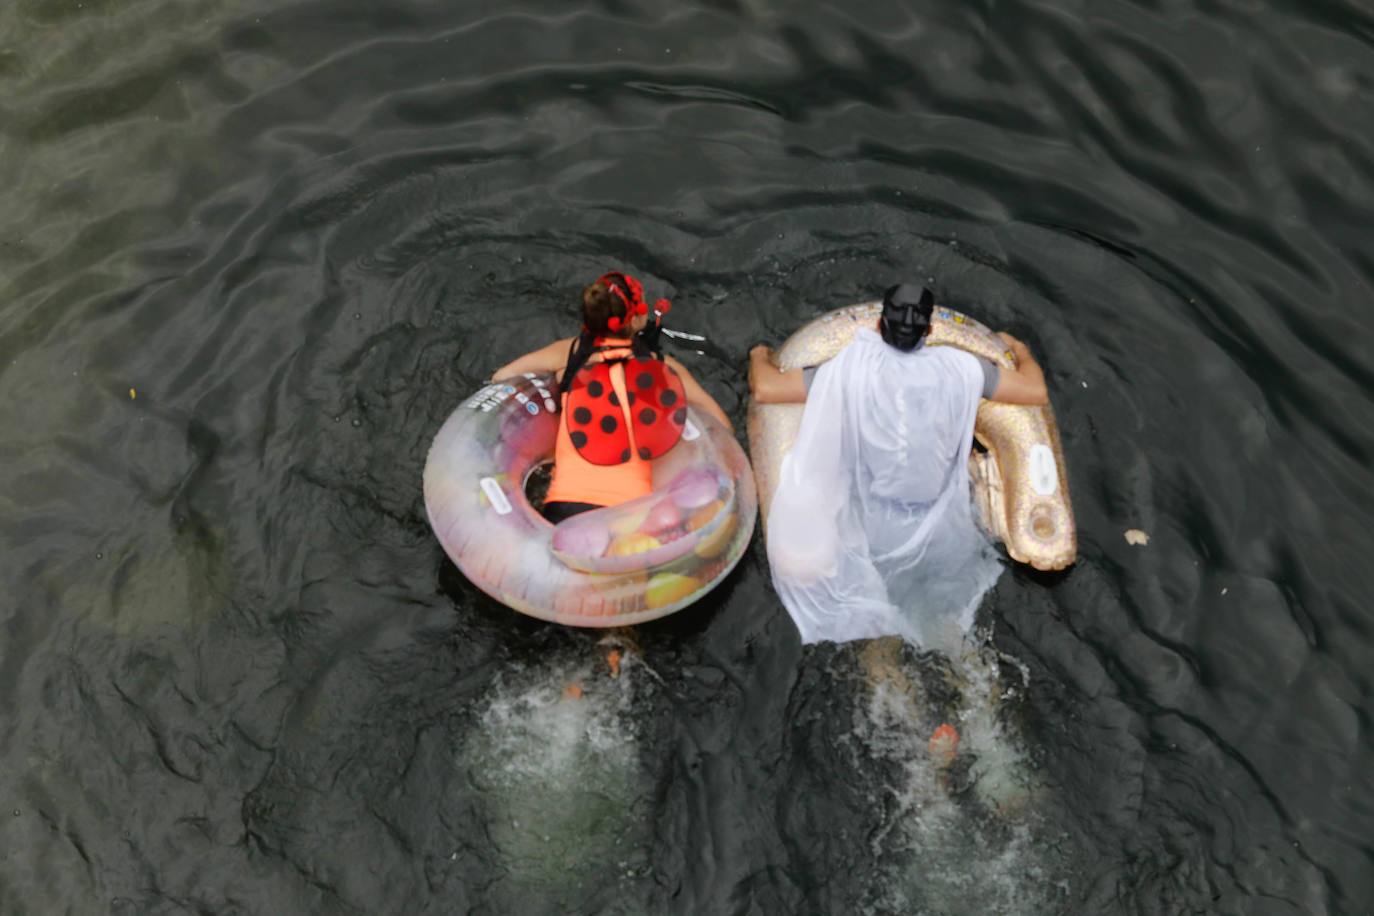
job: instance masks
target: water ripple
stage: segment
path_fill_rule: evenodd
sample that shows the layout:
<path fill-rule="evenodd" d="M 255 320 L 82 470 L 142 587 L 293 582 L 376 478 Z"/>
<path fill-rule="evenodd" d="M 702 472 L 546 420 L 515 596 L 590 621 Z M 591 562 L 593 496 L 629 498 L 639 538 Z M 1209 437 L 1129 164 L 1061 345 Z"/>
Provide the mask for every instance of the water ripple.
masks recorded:
<path fill-rule="evenodd" d="M 909 8 L 885 4 L 779 6 L 763 0 L 566 4 L 527 0 L 499 9 L 351 0 L 23 0 L 0 9 L 0 167 L 9 178 L 0 226 L 1 569 L 11 600 L 0 614 L 0 685 L 14 712 L 1 723 L 0 909 L 149 911 L 492 910 L 796 911 L 814 905 L 951 912 L 1352 912 L 1373 895 L 1368 654 L 1374 644 L 1363 550 L 1373 508 L 1370 310 L 1374 144 L 1374 16 L 1356 4 L 1017 1 Z M 931 282 L 942 300 L 1027 339 L 1047 369 L 1080 524 L 1080 564 L 1057 578 L 1009 569 L 981 613 L 993 641 L 979 662 L 885 656 L 871 645 L 802 650 L 770 587 L 761 548 L 705 603 L 615 643 L 637 667 L 628 681 L 610 681 L 598 636 L 515 617 L 466 583 L 429 537 L 418 484 L 430 438 L 449 411 L 504 360 L 574 328 L 578 289 L 613 266 L 674 301 L 673 324 L 707 339 L 677 354 L 741 424 L 747 348 L 903 277 Z M 944 717 L 966 726 L 970 751 L 948 774 L 930 765 L 923 742 Z M 567 707 L 562 692 L 575 677 L 604 706 Z"/>

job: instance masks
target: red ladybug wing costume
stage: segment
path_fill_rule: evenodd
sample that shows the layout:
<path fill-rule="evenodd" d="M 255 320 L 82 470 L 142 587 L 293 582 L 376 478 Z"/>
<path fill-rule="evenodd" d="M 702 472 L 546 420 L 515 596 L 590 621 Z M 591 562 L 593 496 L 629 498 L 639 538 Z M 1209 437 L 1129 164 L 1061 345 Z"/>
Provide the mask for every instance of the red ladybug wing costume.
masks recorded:
<path fill-rule="evenodd" d="M 634 436 L 641 459 L 650 460 L 664 454 L 680 440 L 686 420 L 686 403 L 685 390 L 680 378 L 674 370 L 660 359 L 637 359 L 626 362 L 626 382 L 629 393 Z"/>
<path fill-rule="evenodd" d="M 570 440 L 581 458 L 600 466 L 621 464 L 633 459 L 650 460 L 664 454 L 680 440 L 686 419 L 686 397 L 682 382 L 675 371 L 663 361 L 657 346 L 657 318 L 651 335 L 641 332 L 630 346 L 614 346 L 601 339 L 590 341 L 584 327 L 584 336 L 570 355 L 569 371 L 573 374 L 564 381 L 566 421 Z M 631 276 L 613 271 L 598 279 L 626 305 L 626 315 L 609 319 L 608 327 L 615 332 L 627 326 L 635 317 L 649 312 L 640 283 Z M 614 382 L 612 366 L 624 366 L 624 394 L 628 403 L 623 406 Z M 671 307 L 665 298 L 654 304 L 660 316 Z M 625 421 L 627 411 L 637 456 L 631 454 L 631 435 Z M 593 355 L 604 354 L 599 362 L 588 362 Z"/>
<path fill-rule="evenodd" d="M 680 439 L 686 419 L 686 398 L 681 380 L 671 368 L 659 359 L 622 358 L 608 360 L 583 367 L 573 379 L 564 405 L 571 441 L 581 457 L 596 465 L 615 465 L 631 460 L 631 440 L 624 421 L 625 412 L 612 380 L 612 365 L 624 366 L 629 415 L 639 459 L 650 460 L 667 452 Z"/>

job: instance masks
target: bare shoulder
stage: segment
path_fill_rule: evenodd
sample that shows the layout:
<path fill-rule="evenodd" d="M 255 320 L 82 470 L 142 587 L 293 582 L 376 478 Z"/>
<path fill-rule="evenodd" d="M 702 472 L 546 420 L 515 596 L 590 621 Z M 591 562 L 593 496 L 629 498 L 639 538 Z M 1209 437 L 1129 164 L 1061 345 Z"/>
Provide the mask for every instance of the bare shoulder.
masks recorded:
<path fill-rule="evenodd" d="M 663 354 L 663 360 L 667 365 L 680 375 L 691 377 L 690 371 L 677 359 L 671 355 L 667 354 Z"/>
<path fill-rule="evenodd" d="M 572 337 L 567 337 L 556 340 L 543 349 L 545 350 L 557 352 L 561 354 L 566 354 L 577 338 Z"/>
<path fill-rule="evenodd" d="M 569 350 L 574 338 L 562 338 L 522 356 L 494 371 L 490 379 L 494 380 L 528 372 L 559 372 L 565 367 Z"/>

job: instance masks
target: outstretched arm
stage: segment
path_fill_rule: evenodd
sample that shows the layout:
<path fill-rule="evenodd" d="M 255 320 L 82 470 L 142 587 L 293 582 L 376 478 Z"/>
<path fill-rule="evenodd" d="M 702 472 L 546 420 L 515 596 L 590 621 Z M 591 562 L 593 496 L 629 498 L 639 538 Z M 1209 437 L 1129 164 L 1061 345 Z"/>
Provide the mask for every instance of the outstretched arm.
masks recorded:
<path fill-rule="evenodd" d="M 803 379 L 802 370 L 781 371 L 772 363 L 772 349 L 761 344 L 751 348 L 749 355 L 750 362 L 748 379 L 752 395 L 759 403 L 789 403 L 804 402 L 807 397 L 807 389 Z"/>
<path fill-rule="evenodd" d="M 1010 370 L 1002 368 L 997 386 L 990 400 L 999 402 L 1031 406 L 1043 406 L 1049 404 L 1047 388 L 1043 371 L 1024 343 L 1006 332 L 998 332 L 997 336 L 1003 340 L 1012 351 L 1017 366 Z"/>
<path fill-rule="evenodd" d="M 708 413 L 733 434 L 733 426 L 728 417 L 718 404 L 700 385 L 680 362 L 672 356 L 665 355 L 664 360 L 678 375 L 682 381 L 686 398 L 689 404 Z"/>
<path fill-rule="evenodd" d="M 554 342 L 544 347 L 526 354 L 494 371 L 489 381 L 496 381 L 529 372 L 560 372 L 565 366 L 573 338 L 565 338 Z"/>

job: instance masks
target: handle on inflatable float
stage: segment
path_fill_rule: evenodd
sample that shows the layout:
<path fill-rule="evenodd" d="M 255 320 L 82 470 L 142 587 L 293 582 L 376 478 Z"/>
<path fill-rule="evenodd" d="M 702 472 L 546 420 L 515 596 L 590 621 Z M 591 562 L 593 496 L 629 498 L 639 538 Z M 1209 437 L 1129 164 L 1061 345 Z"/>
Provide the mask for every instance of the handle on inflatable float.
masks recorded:
<path fill-rule="evenodd" d="M 457 408 L 436 435 L 425 466 L 424 493 L 430 523 L 446 553 L 470 581 L 497 600 L 525 614 L 567 625 L 594 627 L 626 626 L 664 616 L 692 603 L 716 585 L 736 565 L 752 534 L 757 507 L 752 470 L 734 435 L 710 417 L 689 407 L 683 439 L 652 464 L 656 491 L 632 502 L 575 515 L 554 527 L 534 509 L 524 491 L 528 476 L 551 458 L 558 421 L 557 391 L 552 376 L 531 374 L 485 386 Z"/>
<path fill-rule="evenodd" d="M 1045 571 L 1065 569 L 1076 560 L 1076 533 L 1059 434 L 1052 409 L 981 401 L 974 429 L 976 441 L 987 451 L 970 455 L 970 472 L 975 501 L 985 528 L 1003 543 L 1012 559 Z M 881 312 L 881 303 L 865 303 L 834 310 L 804 325 L 776 350 L 775 361 L 783 371 L 822 364 L 850 343 L 860 327 L 874 327 Z M 790 449 L 801 424 L 802 405 L 750 403 L 749 438 L 765 521 L 783 458 Z M 954 346 L 1010 369 L 1016 366 L 1004 342 L 978 321 L 952 309 L 936 307 L 927 344 Z"/>

